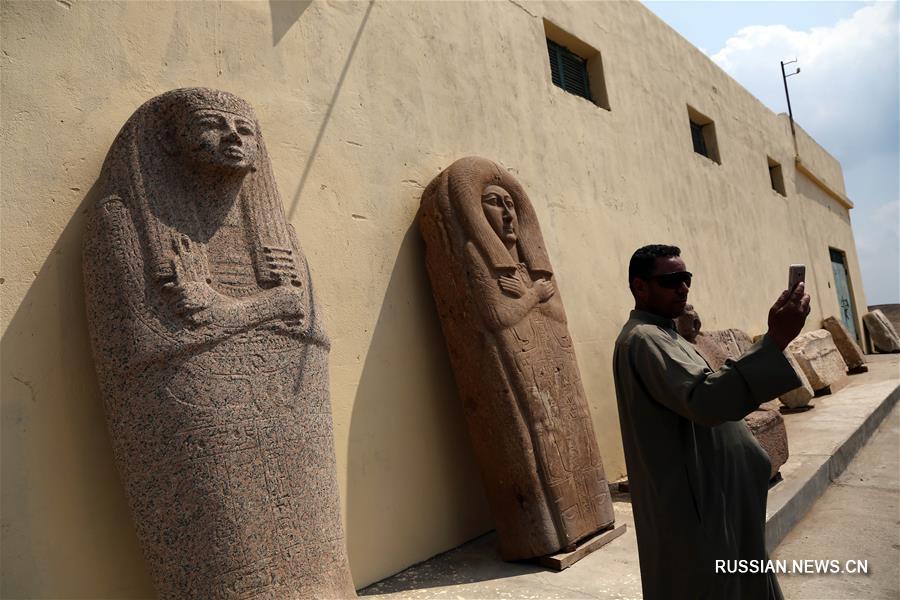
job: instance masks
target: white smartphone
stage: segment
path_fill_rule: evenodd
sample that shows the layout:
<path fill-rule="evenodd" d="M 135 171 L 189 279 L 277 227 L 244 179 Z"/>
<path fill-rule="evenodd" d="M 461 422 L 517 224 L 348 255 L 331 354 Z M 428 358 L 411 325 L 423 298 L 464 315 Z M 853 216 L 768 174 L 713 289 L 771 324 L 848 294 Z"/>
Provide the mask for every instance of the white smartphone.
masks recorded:
<path fill-rule="evenodd" d="M 805 264 L 791 264 L 789 268 L 789 276 L 788 289 L 792 291 L 798 283 L 805 281 Z"/>

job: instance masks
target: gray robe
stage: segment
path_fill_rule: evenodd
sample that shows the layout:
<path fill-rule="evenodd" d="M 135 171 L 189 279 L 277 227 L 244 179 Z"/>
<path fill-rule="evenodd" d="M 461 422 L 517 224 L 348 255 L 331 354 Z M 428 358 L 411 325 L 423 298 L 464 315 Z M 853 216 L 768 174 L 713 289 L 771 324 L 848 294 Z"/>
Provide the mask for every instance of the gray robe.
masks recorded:
<path fill-rule="evenodd" d="M 767 335 L 738 360 L 728 360 L 720 370 L 714 373 L 692 345 L 677 334 L 674 321 L 635 309 L 617 339 L 614 356 L 614 377 L 639 550 L 644 599 L 720 599 L 736 600 L 782 599 L 774 574 L 716 574 L 715 560 L 765 559 L 765 511 L 770 465 L 767 455 L 753 437 L 742 419 L 759 405 L 800 384 L 789 362 Z"/>

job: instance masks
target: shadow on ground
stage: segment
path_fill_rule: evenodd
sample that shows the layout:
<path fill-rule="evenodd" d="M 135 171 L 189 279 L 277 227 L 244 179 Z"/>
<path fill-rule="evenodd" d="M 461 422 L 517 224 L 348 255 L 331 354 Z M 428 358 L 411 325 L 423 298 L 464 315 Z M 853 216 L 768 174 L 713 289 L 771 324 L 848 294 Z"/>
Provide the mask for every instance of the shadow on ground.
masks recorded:
<path fill-rule="evenodd" d="M 468 543 L 409 568 L 388 579 L 381 581 L 359 591 L 360 596 L 397 593 L 426 588 L 437 588 L 511 577 L 551 570 L 526 562 L 509 563 L 502 560 L 497 549 L 496 532 L 492 531 Z"/>

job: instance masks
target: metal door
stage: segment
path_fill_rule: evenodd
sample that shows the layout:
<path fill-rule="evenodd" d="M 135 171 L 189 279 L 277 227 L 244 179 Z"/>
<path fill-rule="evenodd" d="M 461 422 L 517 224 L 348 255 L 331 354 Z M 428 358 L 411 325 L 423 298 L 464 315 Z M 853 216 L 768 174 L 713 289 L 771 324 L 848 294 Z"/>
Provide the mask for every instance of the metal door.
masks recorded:
<path fill-rule="evenodd" d="M 856 322 L 856 316 L 852 300 L 844 253 L 841 251 L 830 248 L 830 255 L 839 309 L 839 317 L 849 332 L 851 336 L 861 343 L 861 341 L 857 333 Z"/>

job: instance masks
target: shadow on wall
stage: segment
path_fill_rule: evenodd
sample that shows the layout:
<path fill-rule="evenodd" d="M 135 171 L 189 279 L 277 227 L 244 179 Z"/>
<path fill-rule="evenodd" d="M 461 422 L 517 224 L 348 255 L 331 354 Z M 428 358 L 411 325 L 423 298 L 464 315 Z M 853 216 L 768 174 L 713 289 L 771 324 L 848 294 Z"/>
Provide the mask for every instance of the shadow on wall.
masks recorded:
<path fill-rule="evenodd" d="M 2 582 L 0 598 L 146 598 L 154 595 L 115 467 L 92 357 L 85 315 L 81 251 L 87 208 L 96 201 L 96 184 L 89 192 L 55 243 L 4 333 L 0 345 L 2 356 L 2 452 L 0 456 L 0 486 L 2 490 Z"/>
<path fill-rule="evenodd" d="M 424 263 L 424 245 L 415 222 L 405 232 L 381 306 L 356 392 L 349 432 L 347 502 L 347 543 L 350 563 L 358 586 L 368 584 L 474 537 L 493 527 L 457 394 Z M 435 548 L 436 539 L 445 541 L 445 548 Z"/>
<path fill-rule="evenodd" d="M 272 43 L 273 47 L 277 45 L 288 31 L 299 19 L 312 2 L 312 0 L 269 0 L 270 11 L 272 22 Z"/>
<path fill-rule="evenodd" d="M 289 220 L 293 218 L 301 195 L 312 166 L 314 162 L 336 103 L 359 43 L 361 37 L 374 5 L 374 0 L 369 0 L 367 7 L 353 40 L 346 60 L 339 76 L 315 140 L 310 150 L 296 191 L 287 208 L 287 215 Z"/>

